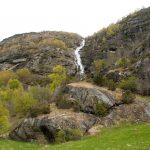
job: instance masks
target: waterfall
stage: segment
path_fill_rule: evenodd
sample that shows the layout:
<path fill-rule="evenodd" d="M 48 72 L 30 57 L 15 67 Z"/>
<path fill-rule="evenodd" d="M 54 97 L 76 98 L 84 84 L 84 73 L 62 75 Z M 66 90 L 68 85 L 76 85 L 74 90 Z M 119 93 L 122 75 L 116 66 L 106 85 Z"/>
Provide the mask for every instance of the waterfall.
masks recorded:
<path fill-rule="evenodd" d="M 84 67 L 81 60 L 80 54 L 80 50 L 84 47 L 85 43 L 85 40 L 83 39 L 79 47 L 76 48 L 75 53 L 76 58 L 77 70 L 79 70 L 79 73 L 82 77 L 84 74 Z"/>

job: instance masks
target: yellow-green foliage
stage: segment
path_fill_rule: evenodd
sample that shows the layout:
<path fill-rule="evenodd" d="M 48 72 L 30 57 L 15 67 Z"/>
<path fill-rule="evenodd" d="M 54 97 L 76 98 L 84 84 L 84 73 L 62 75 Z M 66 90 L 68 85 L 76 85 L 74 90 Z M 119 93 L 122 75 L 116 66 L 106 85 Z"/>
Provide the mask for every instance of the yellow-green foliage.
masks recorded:
<path fill-rule="evenodd" d="M 8 130 L 10 125 L 9 124 L 9 114 L 7 110 L 2 104 L 0 101 L 0 134 L 2 134 Z"/>
<path fill-rule="evenodd" d="M 48 38 L 43 40 L 42 41 L 40 44 L 48 45 L 59 48 L 64 49 L 66 49 L 66 44 L 61 40 L 52 38 Z"/>
<path fill-rule="evenodd" d="M 105 61 L 101 59 L 98 59 L 94 61 L 94 67 L 96 72 L 99 72 L 102 68 L 103 70 L 106 65 Z"/>
<path fill-rule="evenodd" d="M 120 28 L 119 24 L 110 24 L 107 29 L 107 36 L 109 36 L 109 37 L 114 35 L 118 32 Z"/>
<path fill-rule="evenodd" d="M 17 75 L 12 71 L 0 71 L 0 86 L 6 86 L 7 84 L 10 79 L 16 79 L 17 77 Z"/>
<path fill-rule="evenodd" d="M 128 67 L 130 63 L 130 60 L 127 58 L 121 58 L 117 61 L 117 65 L 120 67 L 121 67 L 125 68 Z"/>
<path fill-rule="evenodd" d="M 31 73 L 28 68 L 21 68 L 23 69 L 18 69 L 16 72 L 16 73 L 21 81 L 27 80 L 31 75 Z"/>
<path fill-rule="evenodd" d="M 23 114 L 25 115 L 26 114 L 30 111 L 31 108 L 37 104 L 37 100 L 33 98 L 32 94 L 29 93 L 24 91 L 25 90 L 20 89 L 16 89 L 18 90 L 15 90 L 13 96 L 13 100 L 15 104 L 15 107 L 16 113 Z"/>
<path fill-rule="evenodd" d="M 55 89 L 63 83 L 63 81 L 65 81 L 67 77 L 66 76 L 66 70 L 62 65 L 58 65 L 53 68 L 53 73 L 49 75 L 49 77 L 51 80 L 52 81 L 50 85 L 50 89 L 51 93 L 53 93 Z"/>
<path fill-rule="evenodd" d="M 50 101 L 51 95 L 49 88 L 45 87 L 33 86 L 32 88 L 31 86 L 30 92 L 33 96 L 33 97 L 39 101 L 40 102 L 46 102 Z"/>
<path fill-rule="evenodd" d="M 8 86 L 9 88 L 14 90 L 15 89 L 23 88 L 22 87 L 22 85 L 20 81 L 16 79 L 10 79 L 8 82 Z"/>

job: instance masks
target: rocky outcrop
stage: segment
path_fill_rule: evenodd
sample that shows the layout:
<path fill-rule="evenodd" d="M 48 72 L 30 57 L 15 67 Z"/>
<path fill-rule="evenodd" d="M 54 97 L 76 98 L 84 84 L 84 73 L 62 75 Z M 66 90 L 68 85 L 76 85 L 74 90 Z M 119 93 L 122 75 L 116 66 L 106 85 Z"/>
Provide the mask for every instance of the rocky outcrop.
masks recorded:
<path fill-rule="evenodd" d="M 52 69 L 55 65 L 61 64 L 65 66 L 67 70 L 68 74 L 73 75 L 75 74 L 77 70 L 76 68 L 74 52 L 75 48 L 80 45 L 80 43 L 82 39 L 83 38 L 78 35 L 73 33 L 61 32 L 50 32 L 46 31 L 48 32 L 32 33 L 27 33 L 13 36 L 0 42 L 0 70 L 11 69 L 15 70 L 23 67 L 27 67 L 28 68 L 35 73 L 40 74 L 44 74 L 51 73 Z"/>
<path fill-rule="evenodd" d="M 79 83 L 74 83 L 68 84 L 66 89 L 65 92 L 66 99 L 71 100 L 73 100 L 77 102 L 77 105 L 78 103 L 80 107 L 83 112 L 91 113 L 95 113 L 96 111 L 96 107 L 97 103 L 102 103 L 102 102 L 108 105 L 109 107 L 110 108 L 114 106 L 115 104 L 115 100 L 111 94 L 105 91 L 104 91 L 98 87 L 89 83 L 85 82 L 77 82 Z"/>
<path fill-rule="evenodd" d="M 55 112 L 53 112 L 50 114 L 42 116 L 40 116 L 36 118 L 30 118 L 26 119 L 19 124 L 15 129 L 11 131 L 9 136 L 10 136 L 11 139 L 25 141 L 34 141 L 40 143 L 50 143 L 54 142 L 57 132 L 61 131 L 60 130 L 79 129 L 80 129 L 83 134 L 84 134 L 96 123 L 97 119 L 97 118 L 92 115 L 88 115 L 83 113 L 78 113 L 66 111 L 60 111 L 62 110 Z"/>
<path fill-rule="evenodd" d="M 124 105 L 126 104 L 118 106 L 113 109 L 112 110 L 106 117 L 101 118 L 99 123 L 100 124 L 105 127 L 109 127 L 115 125 L 117 125 L 122 122 L 132 122 L 136 123 L 145 122 L 150 122 L 150 103 L 145 101 L 135 101 L 134 103 L 129 105 Z"/>
<path fill-rule="evenodd" d="M 150 54 L 150 7 L 149 7 L 133 13 L 123 19 L 115 24 L 108 26 L 108 28 L 103 29 L 91 36 L 90 36 L 85 39 L 85 45 L 83 49 L 81 51 L 81 55 L 83 64 L 85 67 L 85 71 L 90 74 L 92 73 L 92 65 L 94 61 L 95 60 L 100 59 L 104 59 L 107 65 L 108 66 L 109 66 L 108 70 L 110 70 L 118 67 L 116 62 L 121 58 L 127 58 L 129 59 L 131 63 L 128 67 L 130 69 L 130 73 L 135 75 L 139 77 L 141 81 L 141 85 L 138 86 L 142 86 L 140 93 L 145 93 L 145 89 L 148 89 L 147 84 L 149 84 L 150 85 L 149 69 L 150 61 L 149 62 Z M 148 91 L 146 95 L 150 95 L 150 91 L 149 93 Z M 136 71 L 133 69 L 138 68 Z M 143 78 L 144 75 L 144 80 Z"/>

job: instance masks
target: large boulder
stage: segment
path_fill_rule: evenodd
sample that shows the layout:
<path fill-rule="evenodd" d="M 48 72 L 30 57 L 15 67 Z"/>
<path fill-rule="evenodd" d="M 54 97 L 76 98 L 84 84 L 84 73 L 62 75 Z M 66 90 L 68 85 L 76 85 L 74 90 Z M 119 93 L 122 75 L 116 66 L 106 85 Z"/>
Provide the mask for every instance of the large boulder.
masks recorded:
<path fill-rule="evenodd" d="M 69 100 L 73 100 L 73 99 L 78 103 L 80 107 L 83 112 L 91 113 L 95 113 L 96 111 L 96 107 L 97 103 L 104 103 L 108 105 L 108 108 L 110 108 L 114 106 L 116 102 L 112 95 L 106 91 L 102 90 L 103 89 L 99 87 L 86 82 L 79 82 L 77 83 L 72 83 L 67 85 L 66 92 L 65 90 L 66 98 Z"/>
<path fill-rule="evenodd" d="M 55 111 L 47 115 L 40 116 L 35 118 L 28 118 L 23 120 L 16 128 L 11 131 L 9 136 L 10 136 L 11 139 L 25 141 L 35 141 L 39 143 L 50 143 L 54 142 L 56 134 L 61 130 L 78 129 L 80 129 L 83 134 L 85 133 L 96 123 L 97 119 L 97 118 L 92 115 L 88 115 L 83 113 L 77 113 L 69 111 L 63 110 L 58 110 L 60 111 Z"/>
<path fill-rule="evenodd" d="M 118 106 L 111 110 L 111 111 L 106 117 L 100 118 L 99 123 L 100 124 L 104 126 L 105 127 L 109 127 L 114 125 L 118 125 L 121 122 L 130 122 L 137 123 L 146 122 L 150 122 L 150 103 L 143 100 L 141 101 L 138 100 L 136 101 L 132 104 L 128 105 L 129 104 L 123 104 L 119 106 Z"/>

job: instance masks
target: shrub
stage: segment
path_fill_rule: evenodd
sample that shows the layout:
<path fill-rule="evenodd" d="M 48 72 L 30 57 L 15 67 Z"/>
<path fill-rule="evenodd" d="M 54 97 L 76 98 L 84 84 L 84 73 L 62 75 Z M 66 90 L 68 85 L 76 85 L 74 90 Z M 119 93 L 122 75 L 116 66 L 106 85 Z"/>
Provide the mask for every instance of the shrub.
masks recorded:
<path fill-rule="evenodd" d="M 130 91 L 124 91 L 122 95 L 122 97 L 121 101 L 126 104 L 134 103 L 133 102 L 135 98 L 135 95 Z"/>
<path fill-rule="evenodd" d="M 2 86 L 6 86 L 9 80 L 12 79 L 16 79 L 17 77 L 17 75 L 12 71 L 0 71 L 0 88 Z"/>
<path fill-rule="evenodd" d="M 51 94 L 49 89 L 44 87 L 34 86 L 32 88 L 31 86 L 30 92 L 33 96 L 33 98 L 38 100 L 40 102 L 45 102 L 43 101 L 47 102 L 50 101 L 51 97 Z"/>
<path fill-rule="evenodd" d="M 31 108 L 30 107 L 29 116 L 32 117 L 37 117 L 38 115 L 45 114 L 49 114 L 51 112 L 50 109 L 50 105 L 48 104 L 44 104 L 38 103 L 38 104 L 34 106 Z"/>
<path fill-rule="evenodd" d="M 128 67 L 130 63 L 129 59 L 124 58 L 120 58 L 117 62 L 117 64 L 119 67 L 123 67 L 124 68 Z"/>
<path fill-rule="evenodd" d="M 29 93 L 19 89 L 20 90 L 15 90 L 13 96 L 13 100 L 15 104 L 15 108 L 16 112 L 22 115 L 26 115 L 30 110 L 31 108 L 37 104 L 37 100 L 33 98 L 33 96 Z"/>
<path fill-rule="evenodd" d="M 81 139 L 82 135 L 83 135 L 80 129 L 70 129 L 66 131 L 66 141 L 77 140 Z"/>
<path fill-rule="evenodd" d="M 107 85 L 108 89 L 114 91 L 116 88 L 116 83 L 112 80 L 107 80 Z"/>
<path fill-rule="evenodd" d="M 8 111 L 2 104 L 1 102 L 0 105 L 0 134 L 2 134 L 6 132 L 6 130 L 7 132 L 10 126 L 9 123 L 9 115 Z"/>
<path fill-rule="evenodd" d="M 63 98 L 61 98 L 57 100 L 56 103 L 57 107 L 63 109 L 68 109 L 72 107 L 72 105 L 70 101 Z"/>
<path fill-rule="evenodd" d="M 49 45 L 57 48 L 66 49 L 67 46 L 66 45 L 62 40 L 52 38 L 48 38 L 46 39 L 45 39 L 39 44 L 44 45 L 42 44 L 47 45 Z"/>
<path fill-rule="evenodd" d="M 94 61 L 94 66 L 95 70 L 97 73 L 101 70 L 105 68 L 106 64 L 104 60 L 100 59 Z"/>
<path fill-rule="evenodd" d="M 103 116 L 102 117 L 106 115 L 108 112 L 108 105 L 106 103 L 102 102 L 98 102 L 96 105 L 96 109 L 95 114 L 99 116 Z"/>
<path fill-rule="evenodd" d="M 65 132 L 64 130 L 61 130 L 57 132 L 55 138 L 55 142 L 58 143 L 62 143 L 66 142 L 66 140 L 65 137 L 66 139 L 65 135 L 66 137 Z"/>
<path fill-rule="evenodd" d="M 31 75 L 31 73 L 28 68 L 21 68 L 23 69 L 18 69 L 16 72 L 17 76 L 18 74 L 19 80 L 24 81 L 28 80 L 28 79 Z"/>
<path fill-rule="evenodd" d="M 106 85 L 106 77 L 101 75 L 95 75 L 93 79 L 94 83 L 100 86 L 102 86 Z"/>
<path fill-rule="evenodd" d="M 13 90 L 15 89 L 22 88 L 22 85 L 20 81 L 16 79 L 10 79 L 8 82 L 8 87 Z"/>
<path fill-rule="evenodd" d="M 2 102 L 6 102 L 10 100 L 12 95 L 12 91 L 11 91 L 7 89 L 8 90 L 0 90 L 0 101 Z"/>
<path fill-rule="evenodd" d="M 68 109 L 72 108 L 76 111 L 79 111 L 80 109 L 80 107 L 77 101 L 69 99 L 66 99 L 62 96 L 61 96 L 56 100 L 56 104 L 58 108 L 64 109 Z"/>
<path fill-rule="evenodd" d="M 108 37 L 113 36 L 119 31 L 120 27 L 120 25 L 118 24 L 110 24 L 107 29 L 107 33 L 106 33 Z"/>
<path fill-rule="evenodd" d="M 50 85 L 50 89 L 51 93 L 53 93 L 57 87 L 61 85 L 63 82 L 64 81 L 67 79 L 66 73 L 66 69 L 61 65 L 58 65 L 53 68 L 53 73 L 49 75 L 50 80 L 52 81 Z"/>
<path fill-rule="evenodd" d="M 137 82 L 138 82 L 136 77 L 128 77 L 128 78 L 121 80 L 119 84 L 119 87 L 124 90 L 129 90 L 133 92 L 135 92 L 137 89 Z"/>
<path fill-rule="evenodd" d="M 58 143 L 62 143 L 68 141 L 74 140 L 78 140 L 81 139 L 81 138 L 83 135 L 80 129 L 70 129 L 66 130 L 62 130 L 58 131 L 55 138 L 55 142 Z"/>

